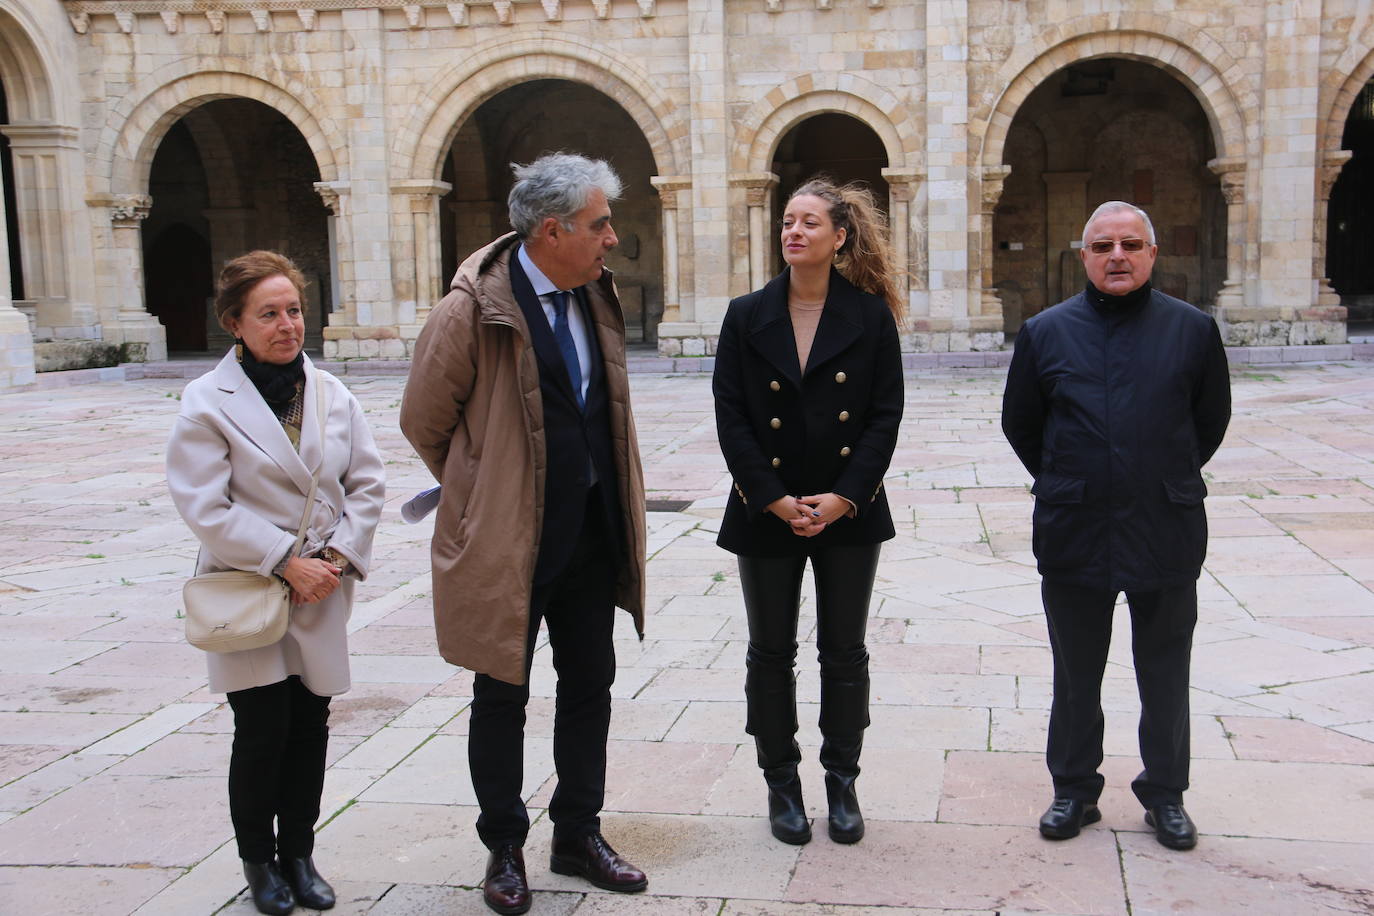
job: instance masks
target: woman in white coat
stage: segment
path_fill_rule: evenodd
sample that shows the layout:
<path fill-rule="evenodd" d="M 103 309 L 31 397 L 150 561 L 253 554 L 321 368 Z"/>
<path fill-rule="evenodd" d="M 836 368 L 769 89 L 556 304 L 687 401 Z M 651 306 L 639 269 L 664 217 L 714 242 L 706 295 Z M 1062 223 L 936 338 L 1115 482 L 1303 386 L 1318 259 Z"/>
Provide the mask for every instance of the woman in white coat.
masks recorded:
<path fill-rule="evenodd" d="M 358 402 L 335 377 L 315 369 L 303 352 L 304 278 L 290 260 L 274 252 L 255 251 L 233 260 L 222 270 L 215 307 L 220 324 L 237 338 L 236 346 L 212 371 L 186 385 L 167 455 L 167 479 L 177 510 L 202 544 L 196 573 L 235 569 L 280 576 L 291 586 L 292 606 L 289 628 L 280 642 L 259 649 L 207 654 L 210 690 L 227 693 L 235 726 L 229 773 L 230 809 L 240 856 L 255 904 L 262 914 L 287 914 L 298 904 L 319 910 L 334 906 L 334 892 L 313 866 L 314 823 L 318 818 L 324 777 L 329 699 L 350 688 L 346 631 L 355 581 L 366 577 L 384 495 L 383 465 Z M 292 551 L 315 471 L 320 478 L 301 555 Z M 316 410 L 316 384 L 323 388 L 323 442 Z"/>

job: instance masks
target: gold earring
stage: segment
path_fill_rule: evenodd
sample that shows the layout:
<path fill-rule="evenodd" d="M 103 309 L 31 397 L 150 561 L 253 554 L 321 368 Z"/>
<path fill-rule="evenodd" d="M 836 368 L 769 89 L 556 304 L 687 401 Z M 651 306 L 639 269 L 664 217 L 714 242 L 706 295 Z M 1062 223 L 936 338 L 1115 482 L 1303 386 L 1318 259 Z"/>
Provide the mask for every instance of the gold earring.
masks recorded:
<path fill-rule="evenodd" d="M 243 361 L 244 350 L 243 341 L 241 338 L 236 338 L 234 349 L 237 362 L 242 363 Z"/>

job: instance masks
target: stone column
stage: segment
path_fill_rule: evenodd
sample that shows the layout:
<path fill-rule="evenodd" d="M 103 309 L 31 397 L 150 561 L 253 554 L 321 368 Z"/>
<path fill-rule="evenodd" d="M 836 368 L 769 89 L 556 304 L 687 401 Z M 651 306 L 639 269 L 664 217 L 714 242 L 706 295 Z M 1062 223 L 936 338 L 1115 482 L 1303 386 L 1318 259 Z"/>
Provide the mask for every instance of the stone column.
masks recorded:
<path fill-rule="evenodd" d="M 77 129 L 54 125 L 6 125 L 0 128 L 10 142 L 14 168 L 14 187 L 27 306 L 33 311 L 39 338 L 92 339 L 101 336 L 100 323 L 93 305 L 93 287 L 81 259 L 74 259 L 75 252 L 90 250 L 78 242 L 80 203 L 75 196 L 84 167 Z"/>
<path fill-rule="evenodd" d="M 884 168 L 881 173 L 889 187 L 888 219 L 890 236 L 896 265 L 901 274 L 898 287 L 906 293 L 909 314 L 914 312 L 913 291 L 924 288 L 924 257 L 915 255 L 916 250 L 924 244 L 924 233 L 915 232 L 912 220 L 913 213 L 912 205 L 922 180 L 921 172 L 913 169 Z M 914 265 L 918 261 L 922 262 L 922 270 L 918 273 Z"/>
<path fill-rule="evenodd" d="M 1045 255 L 1047 304 L 1051 305 L 1064 299 L 1066 291 L 1061 267 L 1064 251 L 1078 251 L 1085 220 L 1091 211 L 1087 198 L 1087 189 L 1092 173 L 1088 171 L 1042 172 L 1042 179 L 1046 188 L 1047 239 Z"/>
<path fill-rule="evenodd" d="M 998 328 L 1003 326 L 1004 320 L 1001 301 L 993 284 L 993 226 L 995 209 L 1003 192 L 1005 180 L 1012 168 L 1006 165 L 981 167 L 981 184 L 978 250 L 979 254 L 980 296 L 977 315 L 985 319 L 996 319 Z M 971 329 L 971 343 L 974 350 L 1000 348 L 1001 340 L 997 341 L 996 347 L 991 340 L 978 341 L 977 336 L 991 332 L 989 328 Z"/>
<path fill-rule="evenodd" d="M 115 316 L 118 341 L 126 345 L 125 358 L 131 361 L 158 361 L 167 359 L 165 331 L 158 320 L 146 311 L 141 230 L 142 221 L 148 216 L 153 201 L 146 195 L 113 195 L 97 201 L 108 208 L 111 231 L 110 265 L 116 282 L 115 299 L 118 310 Z M 107 326 L 103 339 L 111 341 L 115 336 Z"/>
<path fill-rule="evenodd" d="M 12 300 L 6 213 L 4 195 L 0 193 L 0 392 L 33 383 L 35 379 L 33 340 L 28 318 L 14 307 Z"/>
<path fill-rule="evenodd" d="M 414 343 L 432 308 L 441 298 L 439 208 L 441 199 L 453 189 L 449 182 L 419 179 L 394 182 L 391 190 L 405 201 L 402 212 L 410 217 L 410 238 L 408 244 L 402 233 L 398 233 L 397 287 L 409 286 L 412 294 L 410 300 L 400 303 L 399 330 L 404 353 L 387 353 L 388 349 L 395 350 L 385 340 L 381 345 L 382 357 L 403 356 L 413 352 Z"/>
<path fill-rule="evenodd" d="M 330 255 L 331 289 L 331 311 L 329 323 L 322 331 L 324 358 L 329 359 L 354 358 L 359 357 L 359 344 L 354 334 L 355 320 L 352 306 L 355 286 L 353 272 L 351 222 L 343 217 L 348 211 L 351 197 L 348 182 L 316 182 L 313 186 L 330 212 L 326 219 L 327 238 Z"/>
<path fill-rule="evenodd" d="M 1245 189 L 1247 161 L 1240 157 L 1211 159 L 1206 166 L 1220 179 L 1220 190 L 1227 207 L 1227 231 L 1226 278 L 1216 298 L 1216 311 L 1219 319 L 1224 319 L 1227 311 L 1241 308 L 1244 303 L 1244 272 L 1246 227 L 1245 212 Z"/>
<path fill-rule="evenodd" d="M 1319 175 L 1314 232 L 1313 276 L 1316 280 L 1316 305 L 1320 308 L 1340 307 L 1340 296 L 1330 285 L 1329 279 L 1326 274 L 1327 236 L 1330 196 L 1342 170 L 1353 154 L 1351 150 L 1340 150 L 1324 154 Z"/>
<path fill-rule="evenodd" d="M 652 176 L 650 182 L 659 194 L 662 214 L 662 224 L 664 279 L 664 309 L 661 322 L 681 322 L 678 222 L 678 211 L 680 192 L 691 190 L 690 178 Z"/>
<path fill-rule="evenodd" d="M 749 289 L 759 289 L 769 280 L 770 274 L 768 261 L 770 212 L 772 192 L 779 182 L 778 176 L 770 172 L 732 175 L 729 179 L 730 186 L 744 189 L 748 215 Z"/>

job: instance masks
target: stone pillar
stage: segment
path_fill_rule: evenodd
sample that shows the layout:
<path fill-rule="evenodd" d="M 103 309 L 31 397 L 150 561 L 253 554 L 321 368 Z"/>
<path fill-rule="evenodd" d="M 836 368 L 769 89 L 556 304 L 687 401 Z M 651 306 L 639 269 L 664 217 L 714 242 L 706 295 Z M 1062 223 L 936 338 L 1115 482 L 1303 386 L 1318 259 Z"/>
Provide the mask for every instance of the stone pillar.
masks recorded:
<path fill-rule="evenodd" d="M 926 0 L 925 7 L 926 70 L 926 154 L 928 181 L 927 226 L 928 230 L 931 349 L 949 350 L 948 333 L 955 321 L 965 326 L 969 315 L 969 295 L 972 282 L 969 263 L 971 175 L 967 132 L 968 114 L 967 36 L 968 0 Z"/>
<path fill-rule="evenodd" d="M 899 287 L 906 295 L 909 314 L 914 314 L 916 306 L 913 291 L 924 288 L 924 258 L 915 254 L 917 248 L 924 245 L 925 233 L 915 231 L 913 224 L 913 204 L 922 180 L 921 172 L 913 169 L 884 168 L 881 173 L 889 186 L 888 219 L 895 264 L 900 272 Z M 918 261 L 922 262 L 922 270 L 918 273 L 914 265 Z"/>
<path fill-rule="evenodd" d="M 770 209 L 773 190 L 779 182 L 778 176 L 770 172 L 732 175 L 729 179 L 730 186 L 744 189 L 748 215 L 749 289 L 760 289 L 770 278 L 768 255 L 770 248 Z"/>
<path fill-rule="evenodd" d="M 442 296 L 440 270 L 441 261 L 439 219 L 440 200 L 453 189 L 448 182 L 419 179 L 395 182 L 391 188 L 404 202 L 400 212 L 409 218 L 409 241 L 404 238 L 406 233 L 398 231 L 397 288 L 409 286 L 410 300 L 400 302 L 399 328 L 402 353 L 393 352 L 398 349 L 387 341 L 381 343 L 382 357 L 403 357 L 413 352 L 414 343 L 432 308 Z"/>
<path fill-rule="evenodd" d="M 245 208 L 211 208 L 202 211 L 208 223 L 213 279 L 218 282 L 219 272 L 226 263 L 250 250 L 248 239 L 252 237 L 250 230 L 256 215 L 256 210 Z M 226 350 L 232 341 L 232 336 L 221 328 L 214 313 L 214 305 L 212 297 L 206 304 L 206 337 L 207 349 L 212 353 Z"/>
<path fill-rule="evenodd" d="M 1245 221 L 1245 188 L 1247 162 L 1243 157 L 1211 159 L 1206 166 L 1220 179 L 1220 190 L 1227 207 L 1227 229 L 1226 278 L 1216 298 L 1216 313 L 1219 320 L 1224 320 L 1228 312 L 1244 306 Z"/>
<path fill-rule="evenodd" d="M 1085 220 L 1096 203 L 1090 205 L 1087 199 L 1088 183 L 1093 173 L 1087 171 L 1042 172 L 1042 179 L 1046 187 L 1046 216 L 1047 239 L 1045 255 L 1047 304 L 1051 305 L 1063 300 L 1066 292 L 1061 266 L 1064 251 L 1078 251 Z"/>
<path fill-rule="evenodd" d="M 77 129 L 53 125 L 6 125 L 0 128 L 9 140 L 13 159 L 17 222 L 20 236 L 27 309 L 33 312 L 38 337 L 58 339 L 95 339 L 101 336 L 100 322 L 93 304 L 93 291 L 88 272 L 73 255 L 87 246 L 78 244 L 80 202 L 75 196 L 84 168 Z"/>
<path fill-rule="evenodd" d="M 33 339 L 27 317 L 14 307 L 12 300 L 6 213 L 4 195 L 0 193 L 0 392 L 31 384 L 35 379 Z"/>
<path fill-rule="evenodd" d="M 678 232 L 678 211 L 680 192 L 691 190 L 691 181 L 687 178 L 652 176 L 650 182 L 659 194 L 662 214 L 662 224 L 664 279 L 664 309 L 661 322 L 681 322 L 679 259 L 680 255 Z"/>
<path fill-rule="evenodd" d="M 141 225 L 148 215 L 153 201 L 146 195 L 112 195 L 95 202 L 108 208 L 111 239 L 109 262 L 116 285 L 114 299 L 116 305 L 115 328 L 105 327 L 103 337 L 106 341 L 126 344 L 125 358 L 131 361 L 158 361 L 167 359 L 165 331 L 158 320 L 146 311 L 145 303 Z"/>
<path fill-rule="evenodd" d="M 1316 280 L 1316 305 L 1320 308 L 1340 307 L 1340 296 L 1330 285 L 1329 279 L 1326 274 L 1327 234 L 1330 196 L 1343 168 L 1353 155 L 1351 150 L 1339 150 L 1324 154 L 1319 175 L 1314 232 L 1313 276 Z"/>
<path fill-rule="evenodd" d="M 679 297 L 679 321 L 659 323 L 659 351 L 666 355 L 708 355 L 712 350 L 731 293 L 731 227 L 727 177 L 728 149 L 734 135 L 727 105 L 729 64 L 726 51 L 725 0 L 687 0 L 687 55 L 692 64 L 689 70 L 690 205 L 684 209 L 691 217 L 685 234 L 691 241 L 691 247 L 680 260 L 680 265 L 693 264 L 690 283 L 683 284 Z M 680 282 L 686 271 L 679 270 Z"/>
<path fill-rule="evenodd" d="M 979 242 L 976 249 L 979 253 L 979 271 L 980 299 L 976 315 L 985 319 L 995 318 L 999 329 L 1004 325 L 1001 301 L 993 284 L 993 226 L 995 209 L 1003 192 L 1005 180 L 1012 170 L 1008 165 L 982 166 L 979 225 Z M 979 341 L 978 335 L 991 335 L 990 329 L 980 326 L 978 330 L 971 328 L 971 345 L 974 350 L 999 348 L 1003 340 L 997 340 L 995 346 L 991 339 Z"/>
<path fill-rule="evenodd" d="M 329 212 L 326 221 L 327 236 L 330 253 L 331 291 L 331 312 L 328 325 L 322 329 L 324 358 L 329 359 L 357 358 L 360 354 L 358 340 L 354 334 L 355 322 L 351 304 L 354 298 L 353 262 L 350 255 L 353 249 L 351 241 L 351 222 L 343 217 L 348 212 L 351 197 L 348 182 L 316 182 L 313 186 Z"/>

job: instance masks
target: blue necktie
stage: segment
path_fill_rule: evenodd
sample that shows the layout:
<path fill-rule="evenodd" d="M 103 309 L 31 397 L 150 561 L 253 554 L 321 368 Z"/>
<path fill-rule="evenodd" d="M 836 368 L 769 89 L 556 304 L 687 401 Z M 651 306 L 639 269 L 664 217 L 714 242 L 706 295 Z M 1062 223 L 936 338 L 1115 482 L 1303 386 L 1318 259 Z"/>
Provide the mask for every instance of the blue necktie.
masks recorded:
<path fill-rule="evenodd" d="M 555 340 L 566 365 L 573 390 L 579 409 L 586 409 L 582 389 L 582 376 L 575 343 L 571 335 L 568 318 L 568 292 L 560 290 L 552 292 L 555 320 L 553 328 Z"/>

